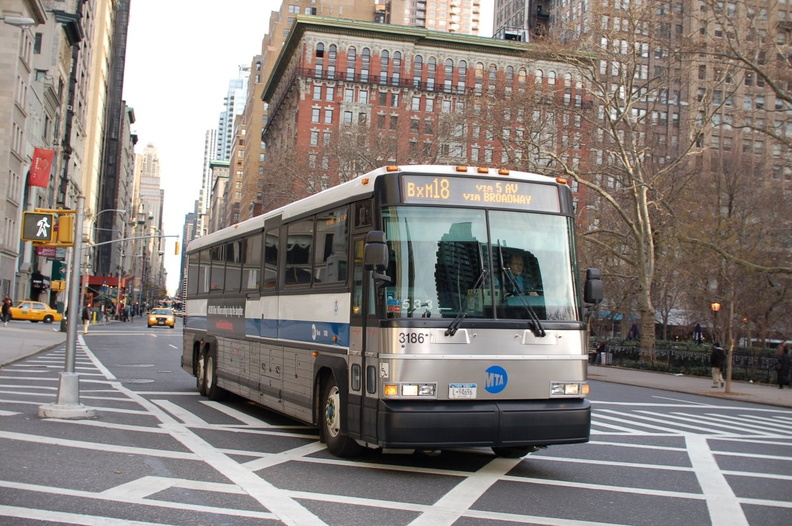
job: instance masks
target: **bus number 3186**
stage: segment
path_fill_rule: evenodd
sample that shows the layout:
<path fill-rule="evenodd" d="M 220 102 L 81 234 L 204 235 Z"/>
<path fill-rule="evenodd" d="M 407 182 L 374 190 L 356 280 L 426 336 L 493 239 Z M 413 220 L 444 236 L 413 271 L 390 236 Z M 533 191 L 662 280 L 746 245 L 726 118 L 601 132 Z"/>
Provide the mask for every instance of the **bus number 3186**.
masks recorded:
<path fill-rule="evenodd" d="M 429 334 L 416 332 L 403 332 L 399 334 L 399 344 L 422 344 L 429 341 Z"/>

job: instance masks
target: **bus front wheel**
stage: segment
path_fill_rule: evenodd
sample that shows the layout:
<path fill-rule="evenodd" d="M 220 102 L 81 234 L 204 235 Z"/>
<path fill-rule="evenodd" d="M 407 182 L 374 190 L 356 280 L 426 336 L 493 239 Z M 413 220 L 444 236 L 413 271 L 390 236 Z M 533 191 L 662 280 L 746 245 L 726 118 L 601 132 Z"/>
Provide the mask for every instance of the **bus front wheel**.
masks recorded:
<path fill-rule="evenodd" d="M 328 449 L 333 455 L 346 458 L 359 456 L 362 451 L 362 447 L 355 441 L 342 432 L 341 425 L 344 415 L 344 410 L 341 405 L 340 391 L 334 377 L 330 376 L 325 382 L 322 401 L 323 401 L 321 423 L 323 437 Z"/>

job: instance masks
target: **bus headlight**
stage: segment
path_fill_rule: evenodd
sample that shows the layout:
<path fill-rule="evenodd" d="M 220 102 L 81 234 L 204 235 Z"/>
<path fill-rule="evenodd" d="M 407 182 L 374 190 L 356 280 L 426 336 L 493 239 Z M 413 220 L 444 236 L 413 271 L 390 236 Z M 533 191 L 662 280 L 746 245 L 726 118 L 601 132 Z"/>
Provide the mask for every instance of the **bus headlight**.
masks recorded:
<path fill-rule="evenodd" d="M 584 396 L 589 394 L 589 385 L 584 382 L 551 382 L 551 396 Z"/>
<path fill-rule="evenodd" d="M 386 384 L 384 387 L 384 392 L 385 396 L 394 397 L 436 397 L 436 384 Z"/>

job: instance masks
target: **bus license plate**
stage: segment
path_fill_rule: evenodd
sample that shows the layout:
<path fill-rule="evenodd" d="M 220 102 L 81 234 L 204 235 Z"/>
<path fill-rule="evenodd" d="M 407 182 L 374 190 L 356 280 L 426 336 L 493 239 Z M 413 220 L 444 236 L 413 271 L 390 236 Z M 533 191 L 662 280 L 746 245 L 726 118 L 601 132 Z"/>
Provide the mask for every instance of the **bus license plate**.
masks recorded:
<path fill-rule="evenodd" d="M 476 399 L 476 394 L 477 384 L 468 384 L 454 383 L 449 385 L 449 399 Z"/>

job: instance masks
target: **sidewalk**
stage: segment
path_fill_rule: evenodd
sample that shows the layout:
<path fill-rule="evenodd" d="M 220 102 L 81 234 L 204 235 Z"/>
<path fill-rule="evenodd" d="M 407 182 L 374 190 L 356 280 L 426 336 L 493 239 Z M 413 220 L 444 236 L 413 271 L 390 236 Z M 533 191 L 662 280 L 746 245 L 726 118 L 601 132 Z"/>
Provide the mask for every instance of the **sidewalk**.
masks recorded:
<path fill-rule="evenodd" d="M 778 389 L 778 385 L 773 385 L 731 381 L 731 393 L 726 393 L 724 388 L 712 388 L 711 378 L 692 376 L 677 376 L 673 374 L 651 372 L 608 366 L 590 366 L 588 370 L 588 378 L 592 380 L 646 387 L 731 400 L 792 408 L 792 389 Z"/>
<path fill-rule="evenodd" d="M 46 324 L 34 324 L 24 321 L 10 321 L 7 327 L 0 326 L 0 367 L 25 358 L 36 353 L 61 345 L 66 342 L 66 332 L 60 332 L 60 323 Z"/>

